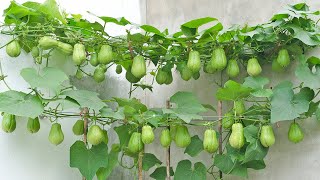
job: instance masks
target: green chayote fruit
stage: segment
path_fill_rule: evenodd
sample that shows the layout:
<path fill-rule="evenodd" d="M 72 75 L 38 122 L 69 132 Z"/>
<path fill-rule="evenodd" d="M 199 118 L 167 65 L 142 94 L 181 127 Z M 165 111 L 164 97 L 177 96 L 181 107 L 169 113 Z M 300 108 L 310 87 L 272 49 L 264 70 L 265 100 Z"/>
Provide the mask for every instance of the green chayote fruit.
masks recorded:
<path fill-rule="evenodd" d="M 257 59 L 256 58 L 252 58 L 248 60 L 247 69 L 247 73 L 251 76 L 258 76 L 262 71 L 262 69 Z"/>
<path fill-rule="evenodd" d="M 142 128 L 142 136 L 141 134 L 142 142 L 145 144 L 149 144 L 153 142 L 154 140 L 154 133 L 152 127 L 148 125 L 144 125 Z"/>
<path fill-rule="evenodd" d="M 51 143 L 55 145 L 58 145 L 62 143 L 64 139 L 64 135 L 62 129 L 61 130 L 61 125 L 59 123 L 56 123 L 52 124 L 49 134 L 49 137 L 48 138 L 50 142 Z"/>
<path fill-rule="evenodd" d="M 35 118 L 28 118 L 27 127 L 28 131 L 31 133 L 37 133 L 40 129 L 40 125 L 39 118 L 37 117 Z"/>
<path fill-rule="evenodd" d="M 261 127 L 260 140 L 261 144 L 265 147 L 269 147 L 273 145 L 275 142 L 275 138 L 272 126 L 268 125 L 265 125 Z"/>
<path fill-rule="evenodd" d="M 87 138 L 88 142 L 93 145 L 97 145 L 101 143 L 104 139 L 104 135 L 103 130 L 99 127 L 101 126 L 96 125 L 92 125 L 89 129 L 88 131 Z"/>
<path fill-rule="evenodd" d="M 161 131 L 160 140 L 161 145 L 165 148 L 168 148 L 170 145 L 172 140 L 171 138 L 170 131 L 169 129 L 165 129 Z"/>
<path fill-rule="evenodd" d="M 2 128 L 4 132 L 9 133 L 13 132 L 16 128 L 16 119 L 15 115 L 10 114 L 6 113 L 4 113 L 2 120 Z"/>
<path fill-rule="evenodd" d="M 209 153 L 213 153 L 217 151 L 219 144 L 216 136 L 216 132 L 215 131 L 211 129 L 207 129 L 204 134 L 203 145 L 204 150 L 205 150 Z"/>
<path fill-rule="evenodd" d="M 83 135 L 84 133 L 84 120 L 77 120 L 75 124 L 73 125 L 72 130 L 74 134 L 80 136 L 78 135 Z"/>
<path fill-rule="evenodd" d="M 303 140 L 304 139 L 304 135 L 302 130 L 298 123 L 294 122 L 293 121 L 290 125 L 288 133 L 288 138 L 291 142 L 296 143 L 297 143 Z"/>
<path fill-rule="evenodd" d="M 239 149 L 244 146 L 245 141 L 243 125 L 240 123 L 236 123 L 232 125 L 232 132 L 229 138 L 229 142 L 232 147 L 238 149 Z"/>

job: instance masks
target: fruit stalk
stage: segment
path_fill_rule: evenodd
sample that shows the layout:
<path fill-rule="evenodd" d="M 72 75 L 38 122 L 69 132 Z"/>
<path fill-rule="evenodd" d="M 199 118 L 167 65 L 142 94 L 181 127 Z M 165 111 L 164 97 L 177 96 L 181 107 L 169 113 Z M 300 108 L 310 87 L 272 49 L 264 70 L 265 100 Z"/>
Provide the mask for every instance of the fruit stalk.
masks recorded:
<path fill-rule="evenodd" d="M 170 145 L 166 150 L 166 176 L 167 174 L 166 179 L 167 180 L 171 180 L 170 173 Z M 170 102 L 168 99 L 166 102 L 166 108 L 169 109 L 170 109 Z M 170 130 L 170 126 L 168 126 L 169 132 Z"/>

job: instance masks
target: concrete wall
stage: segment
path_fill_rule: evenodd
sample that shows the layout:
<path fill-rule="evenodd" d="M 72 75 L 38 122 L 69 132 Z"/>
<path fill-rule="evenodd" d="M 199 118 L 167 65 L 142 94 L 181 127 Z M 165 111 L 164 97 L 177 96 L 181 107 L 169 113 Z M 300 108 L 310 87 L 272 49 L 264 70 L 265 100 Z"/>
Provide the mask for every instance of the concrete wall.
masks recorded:
<path fill-rule="evenodd" d="M 17 180 L 21 179 L 28 180 L 82 180 L 80 172 L 76 169 L 69 167 L 69 148 L 79 137 L 74 136 L 71 131 L 73 123 L 78 119 L 65 119 L 60 121 L 65 137 L 64 142 L 58 146 L 51 145 L 48 140 L 48 136 L 51 125 L 48 119 L 41 120 L 41 130 L 36 134 L 31 134 L 27 132 L 26 125 L 27 122 L 25 118 L 17 118 L 17 130 L 11 134 L 7 134 L 0 130 L 0 180 Z M 115 1 L 111 0 L 79 0 L 75 1 L 65 0 L 58 0 L 61 6 L 69 13 L 77 13 L 85 15 L 85 17 L 93 21 L 97 20 L 85 12 L 89 10 L 93 13 L 99 15 L 115 17 L 119 17 L 124 16 L 129 20 L 136 23 L 141 23 L 142 17 L 140 11 L 140 7 L 145 7 L 145 5 L 140 5 L 140 0 L 119 0 Z M 105 98 L 116 96 L 128 97 L 129 83 L 124 80 L 124 73 L 120 76 L 114 76 L 110 70 L 107 80 L 101 84 L 94 83 L 91 78 L 86 78 L 82 81 L 77 81 L 72 76 L 77 72 L 70 58 L 66 60 L 65 56 L 55 54 L 51 61 L 52 65 L 62 67 L 70 77 L 73 83 L 79 88 L 96 90 Z M 28 85 L 19 75 L 21 69 L 32 66 L 35 67 L 32 57 L 23 52 L 18 58 L 11 58 L 6 54 L 5 49 L 0 49 L 0 61 L 5 74 L 8 75 L 7 81 L 10 87 L 16 90 L 27 91 Z M 111 24 L 107 26 L 106 31 L 112 35 L 125 34 L 125 29 Z M 122 171 L 122 168 L 118 168 L 115 172 L 114 179 L 123 179 L 122 176 L 132 177 L 132 172 L 128 171 Z M 1 0 L 0 5 L 0 22 L 3 22 L 2 11 L 9 6 L 11 0 Z M 11 37 L 0 35 L 0 47 L 12 39 Z M 0 84 L 0 92 L 8 90 L 1 81 Z M 109 141 L 117 141 L 116 135 L 112 135 Z M 25 0 L 15 0 L 19 3 L 27 2 Z M 38 2 L 44 2 L 44 0 L 34 0 Z"/>
<path fill-rule="evenodd" d="M 247 23 L 251 25 L 266 22 L 271 18 L 273 14 L 279 12 L 287 4 L 291 4 L 301 2 L 297 0 L 268 1 L 262 0 L 235 0 L 231 1 L 219 0 L 174 0 L 164 0 L 160 1 L 150 0 L 147 3 L 147 16 L 146 20 L 147 24 L 153 25 L 161 30 L 165 28 L 169 28 L 169 32 L 175 32 L 179 30 L 181 24 L 193 19 L 209 16 L 218 18 L 222 22 L 225 27 L 235 24 L 243 24 Z M 302 179 L 315 180 L 319 179 L 318 169 L 320 168 L 320 163 L 318 159 L 320 155 L 319 146 L 320 148 L 320 125 L 315 119 L 309 119 L 300 123 L 305 133 L 305 138 L 303 142 L 295 145 L 287 140 L 287 133 L 289 122 L 283 122 L 279 123 L 279 128 L 275 127 L 276 143 L 270 150 L 266 158 L 266 169 L 258 171 L 252 170 L 249 171 L 249 179 L 254 180 L 300 180 Z M 148 93 L 146 99 L 149 105 L 158 107 L 160 106 L 164 107 L 165 103 L 165 99 L 169 98 L 174 92 L 181 90 L 187 90 L 195 92 L 202 102 L 216 104 L 217 102 L 214 98 L 214 94 L 217 88 L 214 82 L 218 77 L 210 75 L 202 75 L 198 81 L 191 80 L 190 82 L 181 81 L 178 73 L 176 73 L 173 84 L 169 86 L 156 86 L 153 93 Z M 264 67 L 263 71 L 263 75 L 271 78 L 271 86 L 275 85 L 281 80 L 286 79 L 298 83 L 293 72 L 294 67 L 292 66 L 288 72 L 281 74 L 271 74 L 271 67 Z M 198 158 L 191 158 L 183 153 L 181 149 L 172 148 L 172 160 L 174 165 L 182 159 L 188 158 L 194 161 L 201 161 L 205 163 L 212 163 L 209 159 L 209 155 L 202 152 Z M 165 160 L 164 151 L 154 146 L 148 146 L 147 151 L 152 152 L 156 152 L 160 158 Z M 305 1 L 310 5 L 312 9 L 320 9 L 320 1 L 316 0 Z M 193 128 L 190 133 L 197 134 L 202 138 L 203 128 Z M 223 179 L 232 180 L 242 179 L 232 176 L 227 176 Z M 310 53 L 320 56 L 319 49 Z M 226 105 L 223 110 L 227 110 Z"/>

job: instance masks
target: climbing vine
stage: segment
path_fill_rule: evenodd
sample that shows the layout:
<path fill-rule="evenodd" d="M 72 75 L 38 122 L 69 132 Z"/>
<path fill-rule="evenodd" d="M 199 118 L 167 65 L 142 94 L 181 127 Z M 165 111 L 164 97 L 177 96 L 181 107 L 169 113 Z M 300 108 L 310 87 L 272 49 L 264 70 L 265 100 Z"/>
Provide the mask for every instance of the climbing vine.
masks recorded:
<path fill-rule="evenodd" d="M 248 177 L 248 169 L 260 170 L 266 167 L 264 160 L 269 148 L 277 141 L 273 131 L 273 124 L 281 121 L 292 120 L 288 132 L 288 139 L 295 144 L 302 141 L 304 136 L 300 126 L 302 120 L 315 116 L 318 121 L 320 116 L 318 96 L 320 91 L 319 58 L 306 56 L 306 52 L 320 45 L 319 11 L 311 11 L 305 3 L 290 5 L 282 12 L 273 16 L 269 22 L 253 26 L 245 25 L 235 25 L 226 29 L 216 18 L 208 17 L 193 20 L 181 25 L 180 31 L 171 34 L 168 29 L 162 31 L 150 25 L 137 25 L 125 19 L 94 15 L 99 21 L 90 22 L 78 14 L 69 14 L 60 11 L 59 7 L 54 0 L 47 0 L 42 4 L 30 1 L 22 4 L 12 1 L 10 5 L 4 12 L 4 21 L 0 26 L 0 33 L 12 38 L 6 43 L 2 43 L 1 48 L 5 48 L 8 56 L 1 61 L 14 61 L 23 51 L 30 54 L 34 61 L 35 66 L 23 68 L 19 74 L 31 87 L 25 92 L 17 91 L 9 87 L 13 82 L 7 81 L 6 69 L 1 68 L 1 80 L 8 90 L 0 93 L 0 111 L 3 112 L 2 129 L 9 134 L 16 129 L 16 115 L 28 119 L 27 128 L 30 133 L 38 133 L 42 120 L 51 120 L 52 126 L 48 136 L 50 143 L 57 145 L 63 142 L 64 136 L 60 122 L 67 118 L 77 119 L 71 131 L 80 138 L 70 147 L 70 166 L 77 168 L 86 179 L 90 180 L 96 175 L 99 180 L 106 179 L 117 165 L 130 169 L 138 169 L 138 178 L 142 178 L 142 170 L 147 171 L 155 167 L 150 177 L 160 180 L 172 176 L 176 179 L 206 179 L 207 175 L 222 179 L 222 173 Z M 172 84 L 175 73 L 179 73 L 183 81 L 196 80 L 205 73 L 220 78 L 215 96 L 219 102 L 217 107 L 201 103 L 191 92 L 178 92 L 171 96 L 170 101 L 175 106 L 163 108 L 149 108 L 137 99 L 131 97 L 134 89 L 152 90 L 155 83 L 166 86 Z M 87 77 L 98 83 L 109 80 L 106 74 L 115 65 L 117 74 L 124 73 L 130 87 L 129 98 L 117 97 L 110 99 L 101 99 L 98 93 L 91 90 L 78 89 L 70 83 L 69 75 L 56 63 L 57 54 L 64 59 L 64 67 L 71 61 L 76 68 L 73 76 L 79 79 Z M 197 156 L 201 151 L 206 151 L 214 161 L 210 165 L 199 162 L 192 164 L 190 160 L 181 160 L 176 167 L 170 166 L 170 157 L 165 163 L 157 158 L 155 154 L 145 151 L 145 147 L 157 140 L 170 155 L 170 148 L 183 148 L 190 158 Z M 275 73 L 285 73 L 294 68 L 295 76 L 299 81 L 298 85 L 286 80 L 279 83 L 273 88 L 269 87 L 272 80 L 265 76 Z M 104 30 L 111 23 L 127 28 L 126 35 L 112 36 Z M 191 126 L 207 127 L 202 139 L 197 135 L 191 135 L 187 128 Z M 108 146 L 108 132 L 112 130 L 111 125 L 119 138 L 118 142 Z M 232 102 L 233 106 L 222 115 L 222 102 Z M 208 111 L 212 113 L 219 112 L 208 120 L 203 118 L 202 114 Z M 154 129 L 161 128 L 160 140 L 155 139 Z M 132 157 L 132 164 L 128 164 L 123 161 L 124 157 Z M 146 75 L 154 79 L 150 82 L 144 82 Z M 210 27 L 204 30 L 203 25 Z M 81 110 L 75 113 L 74 109 Z M 272 71 L 266 72 L 270 67 Z"/>

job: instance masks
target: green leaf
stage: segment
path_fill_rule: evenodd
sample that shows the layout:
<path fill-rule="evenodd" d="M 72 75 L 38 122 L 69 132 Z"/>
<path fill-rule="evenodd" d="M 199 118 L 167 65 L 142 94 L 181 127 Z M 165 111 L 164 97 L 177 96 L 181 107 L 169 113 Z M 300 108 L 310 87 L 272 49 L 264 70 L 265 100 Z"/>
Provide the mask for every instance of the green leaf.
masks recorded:
<path fill-rule="evenodd" d="M 204 164 L 200 162 L 198 162 L 194 164 L 194 168 L 192 168 L 192 164 L 191 161 L 187 160 L 183 160 L 178 163 L 174 176 L 174 180 L 206 180 L 206 174 L 207 170 Z"/>
<path fill-rule="evenodd" d="M 24 16 L 39 15 L 39 14 L 35 9 L 27 7 L 23 5 L 21 5 L 14 1 L 11 1 L 11 2 L 10 6 L 6 9 L 4 10 L 5 22 L 7 24 L 17 23 L 17 24 L 21 23 L 21 18 L 26 17 Z"/>
<path fill-rule="evenodd" d="M 92 180 L 95 174 L 99 168 L 108 166 L 108 147 L 105 143 L 101 143 L 97 146 L 93 146 L 91 149 L 87 149 L 85 144 L 81 141 L 76 141 L 70 148 L 70 167 L 78 168 L 82 175 L 88 179 L 88 180 Z"/>
<path fill-rule="evenodd" d="M 133 99 L 129 99 L 121 98 L 114 97 L 114 98 L 120 107 L 126 107 L 124 106 L 132 107 L 133 110 L 134 108 L 134 112 L 143 112 L 147 111 L 147 107 L 138 100 L 134 98 Z"/>
<path fill-rule="evenodd" d="M 202 151 L 203 151 L 203 141 L 197 136 L 199 135 L 196 135 L 191 138 L 191 142 L 186 148 L 184 152 L 185 153 L 191 156 L 191 157 L 195 157 L 196 156 Z"/>
<path fill-rule="evenodd" d="M 166 174 L 166 167 L 162 166 L 157 168 L 156 168 L 154 172 L 149 176 L 152 178 L 158 180 L 165 180 L 167 175 Z M 170 175 L 173 176 L 174 174 L 174 172 L 171 166 L 170 169 Z"/>
<path fill-rule="evenodd" d="M 301 41 L 306 45 L 315 46 L 320 44 L 320 41 L 315 38 L 315 36 L 314 36 L 309 32 L 294 24 L 289 24 L 285 26 L 285 28 L 290 29 L 292 29 L 294 32 L 293 37 L 300 40 Z"/>
<path fill-rule="evenodd" d="M 36 87 L 44 88 L 48 88 L 54 90 L 58 90 L 58 89 L 64 81 L 68 80 L 68 77 L 64 72 L 57 68 L 50 67 L 47 67 L 43 68 L 42 72 L 38 73 L 36 69 L 32 68 L 25 68 L 21 70 L 20 74 L 24 79 L 24 80 L 28 82 L 32 88 L 38 88 Z"/>
<path fill-rule="evenodd" d="M 239 162 L 237 162 L 234 167 L 230 173 L 230 174 L 238 176 L 247 178 L 248 176 L 247 167 Z"/>
<path fill-rule="evenodd" d="M 224 85 L 224 87 L 217 90 L 216 96 L 218 100 L 230 100 L 235 101 L 249 96 L 252 91 L 252 89 L 248 87 L 246 87 L 234 81 L 230 80 L 228 80 Z"/>
<path fill-rule="evenodd" d="M 73 99 L 79 103 L 80 107 L 86 107 L 92 109 L 93 109 L 96 111 L 98 111 L 106 105 L 106 104 L 102 102 L 102 101 L 98 96 L 99 94 L 95 92 L 84 90 L 68 90 L 70 91 L 65 91 L 61 94 L 64 95 Z"/>
<path fill-rule="evenodd" d="M 233 168 L 235 163 L 234 164 L 230 157 L 224 154 L 220 155 L 222 154 L 216 154 L 214 158 L 214 165 L 219 168 L 218 169 L 222 171 L 223 173 L 228 174 L 232 171 Z"/>
<path fill-rule="evenodd" d="M 320 101 L 316 102 L 311 101 L 309 105 L 309 109 L 308 110 L 305 114 L 307 117 L 311 117 L 318 109 L 318 108 Z"/>
<path fill-rule="evenodd" d="M 177 92 L 170 98 L 170 102 L 175 103 L 177 107 L 175 108 L 167 109 L 163 109 L 163 113 L 168 114 L 174 114 L 187 123 L 188 123 L 193 119 L 202 119 L 202 116 L 198 115 L 198 113 L 205 112 L 208 110 L 204 107 L 202 105 L 195 96 L 195 95 L 190 92 Z"/>
<path fill-rule="evenodd" d="M 111 108 L 107 107 L 102 107 L 104 108 L 100 109 L 100 112 L 101 116 L 110 118 L 119 119 L 124 119 L 125 117 L 124 112 L 124 108 L 120 107 L 117 111 L 113 111 Z"/>
<path fill-rule="evenodd" d="M 268 150 L 268 148 L 263 147 L 258 139 L 256 139 L 256 140 L 252 142 L 248 145 L 245 153 L 245 157 L 243 161 L 243 163 L 244 163 L 255 160 L 263 160 L 267 154 Z"/>
<path fill-rule="evenodd" d="M 60 13 L 59 7 L 55 0 L 46 0 L 42 5 L 40 9 L 42 12 L 48 15 L 52 18 L 55 19 L 55 18 L 59 20 L 64 24 L 68 23 L 67 22 L 63 14 L 64 13 Z"/>
<path fill-rule="evenodd" d="M 254 143 L 258 138 L 258 134 L 259 128 L 253 125 L 250 125 L 244 128 L 244 135 L 246 139 L 246 141 L 250 143 Z"/>
<path fill-rule="evenodd" d="M 120 145 L 118 144 L 113 144 L 108 156 L 108 163 L 107 167 L 103 167 L 98 170 L 96 174 L 98 179 L 99 180 L 106 180 L 112 172 L 112 171 L 116 166 L 118 163 L 118 157 L 120 150 Z"/>
<path fill-rule="evenodd" d="M 187 36 L 192 36 L 196 34 L 199 27 L 210 22 L 217 20 L 216 18 L 208 17 L 204 17 L 206 18 L 201 18 L 192 20 L 181 25 L 181 27 L 180 27 L 183 33 Z"/>
<path fill-rule="evenodd" d="M 150 25 L 143 25 L 141 26 L 140 27 L 140 28 L 147 32 L 156 34 L 160 36 L 164 37 L 164 34 L 160 32 L 161 31 L 156 28 Z"/>
<path fill-rule="evenodd" d="M 312 56 L 308 58 L 307 61 L 309 64 L 315 65 L 319 65 L 320 63 L 320 58 L 313 56 Z"/>
<path fill-rule="evenodd" d="M 149 153 L 145 153 L 143 157 L 143 161 L 142 162 L 143 166 L 142 167 L 144 171 L 147 171 L 151 168 L 156 165 L 160 165 L 163 163 L 153 154 Z"/>
<path fill-rule="evenodd" d="M 309 88 L 315 89 L 320 87 L 320 66 L 318 65 L 315 66 L 315 71 L 313 72 L 309 69 L 308 64 L 300 64 L 296 69 L 295 74 L 299 80 L 303 82 L 304 84 L 304 86 L 311 87 Z"/>
<path fill-rule="evenodd" d="M 145 84 L 136 84 L 132 85 L 135 87 L 139 87 L 143 90 L 147 89 L 151 91 L 152 92 L 153 87 L 151 85 Z"/>
<path fill-rule="evenodd" d="M 315 113 L 316 118 L 319 122 L 320 120 L 320 109 L 319 106 Z"/>
<path fill-rule="evenodd" d="M 44 110 L 44 108 L 41 101 L 38 96 L 30 95 L 32 94 L 26 94 L 22 92 L 12 90 L 0 93 L 0 111 L 19 116 L 28 117 L 34 118 L 40 115 Z"/>
<path fill-rule="evenodd" d="M 271 123 L 275 123 L 279 121 L 290 120 L 297 118 L 300 114 L 308 111 L 309 107 L 309 101 L 306 99 L 309 97 L 303 98 L 300 97 L 296 99 L 292 87 L 292 83 L 287 81 L 284 81 L 276 86 L 273 91 L 273 95 L 271 99 Z"/>
<path fill-rule="evenodd" d="M 266 85 L 270 82 L 268 78 L 258 76 L 256 77 L 255 77 L 250 76 L 245 78 L 245 82 L 243 84 L 244 87 L 249 87 L 253 89 L 263 89 L 265 85 Z"/>
<path fill-rule="evenodd" d="M 125 18 L 124 17 L 116 18 L 104 16 L 97 16 L 95 15 L 97 17 L 104 21 L 106 23 L 113 23 L 119 25 L 124 26 L 128 24 L 130 24 L 132 23 Z M 89 13 L 93 15 L 95 14 L 92 14 L 90 11 Z"/>
<path fill-rule="evenodd" d="M 205 108 L 213 111 L 216 112 L 216 110 L 212 105 L 208 104 L 202 104 L 203 108 L 204 106 Z"/>
<path fill-rule="evenodd" d="M 271 97 L 272 95 L 272 90 L 270 89 L 264 89 L 264 86 L 268 84 L 269 83 L 269 79 L 264 77 L 254 77 L 250 76 L 245 78 L 245 82 L 243 84 L 244 87 L 248 87 L 253 89 L 253 92 L 251 92 L 251 96 L 252 95 L 256 97 Z"/>
<path fill-rule="evenodd" d="M 263 160 L 253 160 L 255 161 L 251 161 L 244 164 L 247 168 L 251 168 L 257 170 L 264 169 L 266 166 Z"/>
<path fill-rule="evenodd" d="M 131 130 L 132 126 L 130 125 L 125 125 L 127 124 L 119 126 L 118 127 L 114 127 L 114 129 L 116 132 L 118 136 L 120 142 L 120 146 L 121 148 L 125 146 L 127 146 L 128 143 L 131 136 Z"/>

